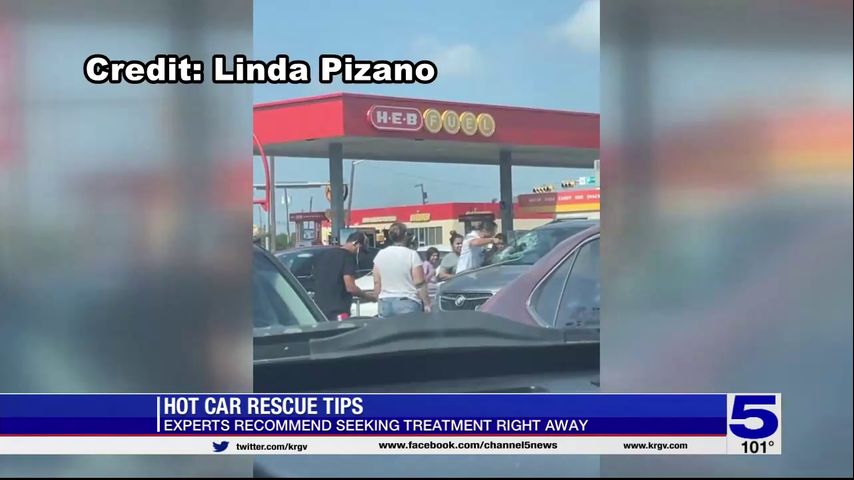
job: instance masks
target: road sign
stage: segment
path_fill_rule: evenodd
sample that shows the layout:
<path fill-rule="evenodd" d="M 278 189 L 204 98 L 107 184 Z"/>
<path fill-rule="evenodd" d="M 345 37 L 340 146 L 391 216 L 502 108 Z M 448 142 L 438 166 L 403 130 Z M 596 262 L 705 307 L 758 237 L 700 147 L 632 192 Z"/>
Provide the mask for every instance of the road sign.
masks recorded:
<path fill-rule="evenodd" d="M 331 186 L 327 185 L 324 190 L 325 195 L 327 200 L 331 203 L 332 201 L 332 191 Z M 342 201 L 347 199 L 349 193 L 349 189 L 348 185 L 344 184 L 343 187 L 342 193 L 343 193 Z"/>

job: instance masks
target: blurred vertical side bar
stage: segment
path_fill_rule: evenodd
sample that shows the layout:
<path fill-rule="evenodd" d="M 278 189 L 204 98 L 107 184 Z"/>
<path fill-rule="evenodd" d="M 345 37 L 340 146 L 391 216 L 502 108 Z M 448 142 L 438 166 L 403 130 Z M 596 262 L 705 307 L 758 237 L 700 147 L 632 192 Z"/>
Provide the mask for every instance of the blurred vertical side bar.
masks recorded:
<path fill-rule="evenodd" d="M 852 476 L 852 3 L 847 1 L 721 1 L 604 0 L 601 7 L 602 76 L 603 274 L 602 387 L 609 392 L 783 392 L 782 457 L 602 457 L 603 476 L 733 476 Z"/>
<path fill-rule="evenodd" d="M 0 392 L 249 392 L 252 384 L 251 299 L 251 86 L 213 85 L 208 69 L 204 85 L 90 85 L 83 76 L 84 59 L 97 52 L 114 59 L 148 61 L 161 52 L 188 55 L 209 65 L 211 54 L 252 54 L 252 2 L 223 0 L 135 1 L 58 0 L 33 2 L 0 0 L 0 366 Z M 252 473 L 251 457 L 110 457 L 0 457 L 0 476 L 246 476 Z"/>

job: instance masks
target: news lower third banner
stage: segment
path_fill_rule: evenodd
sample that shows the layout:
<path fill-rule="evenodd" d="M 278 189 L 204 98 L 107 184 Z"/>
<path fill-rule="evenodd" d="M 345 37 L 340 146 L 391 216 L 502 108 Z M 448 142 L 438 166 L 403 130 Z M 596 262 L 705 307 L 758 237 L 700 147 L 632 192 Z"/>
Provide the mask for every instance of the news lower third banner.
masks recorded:
<path fill-rule="evenodd" d="M 235 455 L 378 454 L 594 454 L 644 455 L 703 454 L 780 454 L 782 437 L 781 394 L 309 394 L 0 394 L 0 454 L 190 454 Z"/>

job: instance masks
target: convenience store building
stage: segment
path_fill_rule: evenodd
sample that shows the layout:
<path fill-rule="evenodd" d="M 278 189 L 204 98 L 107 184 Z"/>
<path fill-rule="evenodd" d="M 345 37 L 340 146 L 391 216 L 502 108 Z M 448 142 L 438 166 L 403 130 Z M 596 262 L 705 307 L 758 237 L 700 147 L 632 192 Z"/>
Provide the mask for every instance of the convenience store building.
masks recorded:
<path fill-rule="evenodd" d="M 382 241 L 382 231 L 395 222 L 405 223 L 414 233 L 420 246 L 447 245 L 452 230 L 464 235 L 477 227 L 485 220 L 494 220 L 502 231 L 501 209 L 497 202 L 449 202 L 441 203 L 384 207 L 352 210 L 349 215 L 349 229 L 358 229 L 368 234 L 375 241 Z M 547 193 L 519 195 L 513 206 L 514 216 L 514 232 L 527 231 L 556 219 L 576 218 L 583 219 L 599 219 L 600 195 L 598 188 L 586 188 Z M 331 223 L 324 212 L 291 213 L 291 220 L 295 222 L 297 234 L 305 245 L 328 243 L 331 233 Z"/>

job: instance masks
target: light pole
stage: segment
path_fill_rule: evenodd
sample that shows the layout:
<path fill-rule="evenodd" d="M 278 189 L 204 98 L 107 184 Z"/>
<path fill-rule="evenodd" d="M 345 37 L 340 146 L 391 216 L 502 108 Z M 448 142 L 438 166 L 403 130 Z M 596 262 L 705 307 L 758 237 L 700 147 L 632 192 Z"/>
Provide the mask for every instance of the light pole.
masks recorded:
<path fill-rule="evenodd" d="M 350 183 L 348 197 L 347 217 L 346 225 L 349 229 L 350 224 L 352 204 L 354 193 L 353 194 L 354 184 L 354 178 L 355 166 L 363 162 L 365 160 L 356 160 L 356 161 L 351 162 Z"/>
<path fill-rule="evenodd" d="M 273 253 L 277 252 L 276 243 L 276 224 L 277 220 L 276 215 L 275 187 L 271 185 L 270 187 L 273 191 L 269 192 L 268 217 L 269 251 Z M 275 156 L 271 156 L 269 159 L 269 166 L 270 182 L 275 185 Z"/>
<path fill-rule="evenodd" d="M 290 242 L 290 237 L 291 233 L 290 226 L 289 209 L 290 199 L 288 193 L 287 186 L 283 190 L 283 195 L 282 202 L 285 207 L 286 225 L 287 242 Z"/>
<path fill-rule="evenodd" d="M 423 183 L 419 183 L 413 187 L 420 188 L 421 194 L 422 204 L 425 205 L 427 204 L 427 195 L 425 191 L 424 192 L 424 187 Z"/>

